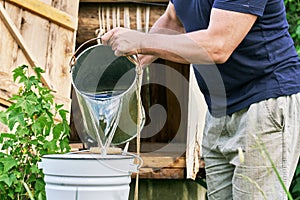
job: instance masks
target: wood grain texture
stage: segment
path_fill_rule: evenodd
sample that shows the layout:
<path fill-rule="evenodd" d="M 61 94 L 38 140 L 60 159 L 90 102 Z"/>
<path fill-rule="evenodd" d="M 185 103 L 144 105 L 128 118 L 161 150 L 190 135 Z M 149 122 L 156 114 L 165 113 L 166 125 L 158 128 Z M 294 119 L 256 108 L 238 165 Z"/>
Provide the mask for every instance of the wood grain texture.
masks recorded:
<path fill-rule="evenodd" d="M 21 48 L 24 55 L 28 61 L 30 66 L 38 66 L 38 65 L 29 47 L 23 38 L 20 32 L 13 22 L 10 18 L 8 14 L 2 5 L 1 3 L 0 5 L 0 17 L 1 19 L 4 23 L 7 29 L 13 38 L 17 43 L 20 48 Z M 45 76 L 41 75 L 41 79 L 42 83 L 48 88 L 51 89 L 51 87 L 48 82 L 44 77 Z"/>
<path fill-rule="evenodd" d="M 2 19 L 0 21 L 0 29 L 1 33 L 0 42 L 0 71 L 7 74 L 7 80 L 12 80 L 12 72 L 16 67 L 24 64 L 37 66 L 42 68 L 46 71 L 43 75 L 47 81 L 47 82 L 55 92 L 55 102 L 64 105 L 64 109 L 70 111 L 71 107 L 71 98 L 70 100 L 71 87 L 70 68 L 68 65 L 75 49 L 76 32 L 64 26 L 60 26 L 56 23 L 29 10 L 6 1 L 0 1 L 1 5 L 2 5 L 15 27 L 15 30 L 11 31 L 7 28 L 6 22 Z M 79 5 L 79 0 L 67 1 L 69 0 L 42 0 L 43 5 L 47 4 L 46 9 L 49 6 L 65 15 L 72 16 L 72 20 L 77 21 Z M 5 100 L 14 93 L 2 84 L 1 88 L 2 92 L 0 97 Z M 22 40 L 25 45 L 26 43 L 26 49 L 34 59 L 30 59 L 24 50 L 18 39 Z M 8 91 L 3 94 L 3 89 Z M 17 38 L 12 34 L 18 34 Z M 25 4 L 25 1 L 20 2 Z M 31 70 L 30 74 L 34 72 Z"/>
<path fill-rule="evenodd" d="M 111 26 L 108 28 L 110 29 L 114 26 L 112 25 L 118 26 L 118 22 L 120 27 L 128 26 L 132 29 L 141 31 L 145 31 L 152 27 L 155 21 L 163 14 L 166 7 L 162 5 L 153 5 L 155 6 L 139 4 L 131 3 L 126 4 L 122 3 L 115 2 L 113 3 L 100 3 L 102 4 L 94 3 L 82 3 L 80 4 L 78 24 L 77 41 L 76 40 L 77 46 L 90 39 L 96 37 L 97 30 L 101 27 L 105 27 L 105 31 L 108 29 L 107 25 L 107 21 L 109 21 Z M 128 12 L 130 21 L 124 19 L 124 12 Z M 99 20 L 99 5 L 100 7 L 100 17 L 101 15 L 103 20 L 102 24 Z M 118 10 L 120 18 L 116 19 L 112 16 L 117 16 Z M 149 11 L 149 22 L 145 19 Z M 138 9 L 138 14 L 136 13 Z"/>
<path fill-rule="evenodd" d="M 6 0 L 6 1 L 16 5 L 44 18 L 58 24 L 59 25 L 65 28 L 69 29 L 73 31 L 77 29 L 77 20 L 70 15 L 60 10 L 55 8 L 48 4 L 41 1 L 33 0 L 25 0 L 27 1 L 21 0 Z"/>
<path fill-rule="evenodd" d="M 184 179 L 185 177 L 185 169 L 181 168 L 177 169 L 171 168 L 155 169 L 151 168 L 141 168 L 139 174 L 139 178 L 142 179 Z M 132 173 L 132 178 L 134 178 L 136 177 L 136 173 Z"/>

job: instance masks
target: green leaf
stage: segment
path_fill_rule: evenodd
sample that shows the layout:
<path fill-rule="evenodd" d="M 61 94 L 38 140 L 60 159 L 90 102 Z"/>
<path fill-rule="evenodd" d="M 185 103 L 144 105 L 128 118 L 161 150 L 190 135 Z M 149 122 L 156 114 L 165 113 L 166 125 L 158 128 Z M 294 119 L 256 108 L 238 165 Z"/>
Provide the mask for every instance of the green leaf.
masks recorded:
<path fill-rule="evenodd" d="M 58 110 L 60 109 L 65 105 L 61 104 L 55 104 L 55 109 Z"/>
<path fill-rule="evenodd" d="M 19 99 L 23 99 L 23 97 L 19 95 L 13 94 L 11 98 L 8 100 L 14 101 L 18 101 Z M 13 107 L 11 106 L 7 109 L 12 110 L 9 108 Z"/>
<path fill-rule="evenodd" d="M 4 182 L 9 188 L 12 184 L 13 182 L 13 179 L 7 174 L 1 174 L 0 177 L 0 182 Z"/>
<path fill-rule="evenodd" d="M 15 171 L 14 173 L 17 179 L 19 179 L 24 175 L 19 171 Z"/>
<path fill-rule="evenodd" d="M 35 189 L 35 191 L 43 191 L 45 187 L 45 183 L 42 178 L 38 179 L 37 180 L 34 187 Z"/>
<path fill-rule="evenodd" d="M 0 138 L 4 138 L 2 139 L 7 138 L 14 140 L 15 138 L 16 140 L 16 135 L 11 133 L 1 133 L 0 136 Z"/>
<path fill-rule="evenodd" d="M 39 170 L 37 166 L 38 165 L 32 165 L 31 167 L 31 171 L 32 173 L 37 174 L 41 172 L 40 168 Z"/>
<path fill-rule="evenodd" d="M 30 135 L 30 133 L 28 129 L 23 127 L 18 127 L 17 132 L 16 130 L 16 135 L 17 135 L 20 142 L 20 137 L 21 139 L 26 138 L 26 136 Z"/>
<path fill-rule="evenodd" d="M 9 157 L 3 157 L 5 158 L 0 158 L 0 163 L 2 163 L 4 167 L 3 172 L 3 173 L 7 173 L 7 172 L 18 164 L 16 160 L 13 159 L 15 158 Z"/>
<path fill-rule="evenodd" d="M 295 176 L 299 178 L 300 180 L 300 162 L 299 160 L 298 165 L 296 169 Z M 299 189 L 300 191 L 300 188 Z"/>
<path fill-rule="evenodd" d="M 8 195 L 12 200 L 16 199 L 15 196 L 15 191 L 12 189 L 10 189 L 8 193 Z"/>
<path fill-rule="evenodd" d="M 47 114 L 44 113 L 38 117 L 32 125 L 32 130 L 35 134 L 37 136 L 41 135 L 48 136 L 50 133 L 53 121 L 52 120 Z"/>
<path fill-rule="evenodd" d="M 15 188 L 14 192 L 17 193 L 21 193 L 23 189 L 23 186 L 19 180 L 15 185 L 14 183 Z"/>
<path fill-rule="evenodd" d="M 29 95 L 24 102 L 24 106 L 23 108 L 26 114 L 27 112 L 29 116 L 33 116 L 34 113 L 38 113 L 39 111 L 39 107 L 37 99 L 35 95 L 33 94 L 31 95 Z"/>
<path fill-rule="evenodd" d="M 46 199 L 46 197 L 44 193 L 46 192 L 40 192 L 39 191 L 37 200 L 42 200 Z"/>
<path fill-rule="evenodd" d="M 28 79 L 29 82 L 31 82 L 31 84 L 36 86 L 40 83 L 38 79 L 34 76 L 30 76 Z"/>
<path fill-rule="evenodd" d="M 63 124 L 60 123 L 56 125 L 55 126 L 53 129 L 53 138 L 55 139 L 59 139 L 62 132 L 64 132 L 64 128 Z"/>
<path fill-rule="evenodd" d="M 15 82 L 18 77 L 23 78 L 27 76 L 24 75 L 25 71 L 29 68 L 27 66 L 24 65 L 20 66 L 13 70 L 13 79 Z"/>
<path fill-rule="evenodd" d="M 46 72 L 41 68 L 39 67 L 35 67 L 34 70 L 36 74 L 38 79 L 40 80 L 41 76 L 41 72 L 42 73 Z"/>
<path fill-rule="evenodd" d="M 59 110 L 59 113 L 62 119 L 65 120 L 66 120 L 66 116 L 68 112 L 69 111 L 65 110 L 61 109 L 63 110 Z"/>
<path fill-rule="evenodd" d="M 300 37 L 300 25 L 298 25 L 296 30 L 296 34 Z"/>
<path fill-rule="evenodd" d="M 7 125 L 7 116 L 6 112 L 2 111 L 0 111 L 0 123 L 4 123 L 2 124 Z"/>
<path fill-rule="evenodd" d="M 58 140 L 52 140 L 44 143 L 46 144 L 44 145 L 47 150 L 49 154 L 54 153 L 56 152 L 57 148 L 57 143 L 56 145 L 57 141 Z"/>
<path fill-rule="evenodd" d="M 53 95 L 50 93 L 46 94 L 43 96 L 43 99 L 47 102 L 53 103 L 54 95 Z"/>
<path fill-rule="evenodd" d="M 61 140 L 59 144 L 61 149 L 61 152 L 69 152 L 70 150 L 70 146 L 67 138 L 63 138 L 65 139 Z"/>
<path fill-rule="evenodd" d="M 14 127 L 16 123 L 19 123 L 21 126 L 25 126 L 26 123 L 24 117 L 25 119 L 24 113 L 13 112 L 11 113 L 10 113 L 9 117 L 9 121 L 8 126 L 10 130 L 13 130 L 13 126 Z"/>

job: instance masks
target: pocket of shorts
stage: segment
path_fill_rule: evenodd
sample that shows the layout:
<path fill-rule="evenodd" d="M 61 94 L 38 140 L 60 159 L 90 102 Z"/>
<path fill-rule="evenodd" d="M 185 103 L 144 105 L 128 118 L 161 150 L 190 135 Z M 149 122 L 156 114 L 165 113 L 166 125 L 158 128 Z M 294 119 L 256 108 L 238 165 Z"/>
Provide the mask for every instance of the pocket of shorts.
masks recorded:
<path fill-rule="evenodd" d="M 276 129 L 279 131 L 283 130 L 284 126 L 284 118 L 283 111 L 285 106 L 284 103 L 283 99 L 279 97 L 280 98 L 271 98 L 263 101 L 265 107 L 268 115 L 269 119 Z"/>

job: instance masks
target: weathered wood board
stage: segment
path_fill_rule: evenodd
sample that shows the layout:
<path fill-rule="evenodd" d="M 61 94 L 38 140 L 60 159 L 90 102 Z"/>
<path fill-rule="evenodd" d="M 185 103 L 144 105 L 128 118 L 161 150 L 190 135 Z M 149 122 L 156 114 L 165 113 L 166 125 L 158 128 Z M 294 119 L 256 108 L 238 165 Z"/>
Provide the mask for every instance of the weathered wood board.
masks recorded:
<path fill-rule="evenodd" d="M 145 31 L 145 29 L 152 27 L 155 21 L 163 14 L 167 4 L 165 2 L 154 4 L 143 4 L 141 0 L 139 3 L 124 3 L 116 1 L 111 1 L 111 3 L 108 1 L 98 1 L 98 3 L 87 3 L 88 1 L 81 1 L 86 2 L 80 4 L 79 15 L 77 38 L 77 44 L 79 45 L 88 40 L 97 36 L 97 32 L 101 26 L 104 28 L 103 32 L 112 28 L 114 23 L 118 24 L 118 22 L 121 27 L 125 27 L 141 31 Z"/>
<path fill-rule="evenodd" d="M 13 81 L 12 76 L 12 72 L 16 67 L 24 64 L 32 67 L 37 66 L 42 68 L 46 71 L 43 75 L 45 85 L 50 87 L 54 92 L 56 103 L 64 104 L 64 108 L 70 111 L 71 105 L 70 95 L 71 91 L 71 82 L 69 65 L 68 64 L 73 54 L 75 46 L 79 5 L 79 0 L 74 0 L 70 1 L 66 0 L 6 0 L 0 2 L 0 31 L 1 35 L 0 40 L 0 104 L 7 106 L 10 104 L 9 99 L 12 95 L 16 93 L 19 87 Z"/>

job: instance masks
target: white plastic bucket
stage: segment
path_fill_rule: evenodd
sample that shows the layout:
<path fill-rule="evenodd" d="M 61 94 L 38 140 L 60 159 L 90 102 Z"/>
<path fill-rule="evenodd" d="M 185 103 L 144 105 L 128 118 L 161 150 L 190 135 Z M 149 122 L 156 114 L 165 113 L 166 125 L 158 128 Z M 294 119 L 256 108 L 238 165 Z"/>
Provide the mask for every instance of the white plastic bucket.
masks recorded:
<path fill-rule="evenodd" d="M 139 166 L 133 162 L 136 156 L 132 155 L 105 155 L 105 156 L 98 154 L 54 154 L 52 155 L 47 155 L 42 157 L 42 161 L 39 163 L 41 169 L 42 167 L 44 175 L 44 180 L 46 184 L 46 194 L 47 200 L 123 200 L 127 200 L 129 196 L 131 177 L 132 172 L 137 172 Z"/>

